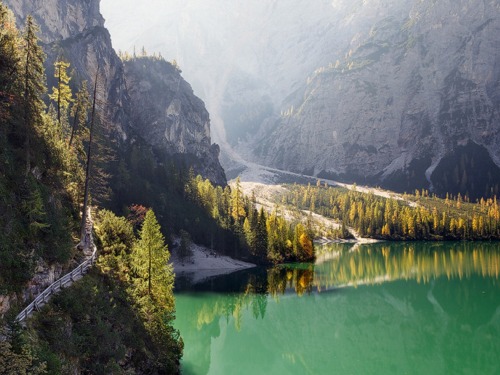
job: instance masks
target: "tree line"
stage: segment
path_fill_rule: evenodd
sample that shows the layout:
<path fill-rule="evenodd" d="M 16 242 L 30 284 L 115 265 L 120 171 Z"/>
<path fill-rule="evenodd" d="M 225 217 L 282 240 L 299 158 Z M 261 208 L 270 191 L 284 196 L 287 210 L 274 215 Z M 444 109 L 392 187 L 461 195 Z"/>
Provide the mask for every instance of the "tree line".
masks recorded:
<path fill-rule="evenodd" d="M 46 58 L 38 38 L 39 29 L 32 16 L 28 16 L 22 31 L 17 30 L 12 12 L 0 2 L 0 196 L 0 226 L 5 229 L 0 234 L 0 290 L 15 290 L 30 278 L 39 259 L 63 264 L 73 257 L 72 244 L 79 236 L 83 240 L 87 209 L 91 198 L 102 201 L 107 191 L 106 175 L 102 167 L 106 160 L 105 121 L 99 116 L 101 104 L 97 98 L 101 79 L 98 67 L 91 85 L 78 79 L 71 70 L 70 63 L 65 60 L 62 50 L 54 64 L 54 87 L 47 89 L 44 63 Z"/>
<path fill-rule="evenodd" d="M 416 191 L 414 195 L 404 194 L 403 199 L 387 198 L 337 187 L 325 186 L 319 183 L 315 186 L 306 186 L 292 185 L 283 198 L 283 204 L 309 210 L 337 220 L 354 229 L 363 237 L 394 240 L 479 240 L 500 239 L 500 207 L 496 197 L 485 199 L 481 199 L 473 204 L 467 197 L 447 195 L 445 199 L 430 195 L 428 191 Z"/>

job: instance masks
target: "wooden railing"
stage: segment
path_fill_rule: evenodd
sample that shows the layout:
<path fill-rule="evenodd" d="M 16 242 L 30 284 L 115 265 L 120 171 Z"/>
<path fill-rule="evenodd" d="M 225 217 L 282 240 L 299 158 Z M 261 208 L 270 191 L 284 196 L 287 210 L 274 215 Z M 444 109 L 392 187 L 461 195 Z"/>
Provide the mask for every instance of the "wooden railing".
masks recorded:
<path fill-rule="evenodd" d="M 51 296 L 56 293 L 64 287 L 70 285 L 75 281 L 83 276 L 94 264 L 97 258 L 97 249 L 94 243 L 92 234 L 93 224 L 91 217 L 90 207 L 88 210 L 86 228 L 85 238 L 83 239 L 85 247 L 92 249 L 92 255 L 69 273 L 60 278 L 49 286 L 41 293 L 24 309 L 16 316 L 15 322 L 20 323 L 28 317 L 35 311 L 38 311 L 43 305 L 47 303 Z"/>
<path fill-rule="evenodd" d="M 47 303 L 51 296 L 67 285 L 72 283 L 83 276 L 93 265 L 97 258 L 97 249 L 95 245 L 93 245 L 92 256 L 70 272 L 53 283 L 40 294 L 23 310 L 16 317 L 15 321 L 19 323 L 26 319 L 33 311 L 37 311 L 46 303 Z"/>

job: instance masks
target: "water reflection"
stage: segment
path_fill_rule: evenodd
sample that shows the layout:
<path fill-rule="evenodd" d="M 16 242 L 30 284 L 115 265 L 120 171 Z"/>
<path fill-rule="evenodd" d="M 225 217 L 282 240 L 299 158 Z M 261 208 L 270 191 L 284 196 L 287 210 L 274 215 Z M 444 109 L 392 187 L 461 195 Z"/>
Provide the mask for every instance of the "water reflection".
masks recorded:
<path fill-rule="evenodd" d="M 341 373 L 387 373 L 387 369 L 393 369 L 392 373 L 465 373 L 462 369 L 469 369 L 471 373 L 494 373 L 498 370 L 496 357 L 500 349 L 500 310 L 499 287 L 500 252 L 498 244 L 484 243 L 415 244 L 411 243 L 382 243 L 356 246 L 336 244 L 323 248 L 316 264 L 287 265 L 268 269 L 247 270 L 194 285 L 185 285 L 177 290 L 177 324 L 186 345 L 183 366 L 183 374 L 268 373 L 330 373 L 333 368 Z"/>
<path fill-rule="evenodd" d="M 177 285 L 177 292 L 187 291 L 196 292 L 215 292 L 224 294 L 204 303 L 197 312 L 196 325 L 197 330 L 223 316 L 228 322 L 232 317 L 236 329 L 241 330 L 241 318 L 243 310 L 250 310 L 255 319 L 265 318 L 268 294 L 277 300 L 288 293 L 302 296 L 313 292 L 318 293 L 349 287 L 378 284 L 398 280 L 415 280 L 419 283 L 427 283 L 439 277 L 445 277 L 449 280 L 456 279 L 469 278 L 474 275 L 498 279 L 500 271 L 500 251 L 497 243 L 454 243 L 446 244 L 424 243 L 384 243 L 361 245 L 335 243 L 323 246 L 320 250 L 316 264 L 296 264 L 282 265 L 265 270 L 261 268 L 246 270 L 216 278 L 194 285 Z"/>
<path fill-rule="evenodd" d="M 306 293 L 310 293 L 313 289 L 315 277 L 315 266 L 311 264 L 300 264 L 298 265 L 291 265 L 279 266 L 272 268 L 267 271 L 267 292 L 272 296 L 277 297 L 288 292 L 293 292 L 300 296 Z"/>
<path fill-rule="evenodd" d="M 449 279 L 456 279 L 469 278 L 473 275 L 498 279 L 500 271 L 500 254 L 497 243 L 464 243 L 447 244 L 425 243 L 383 243 L 357 246 L 353 248 L 343 244 L 326 245 L 322 250 L 315 268 L 314 287 L 319 291 L 336 287 L 381 283 L 401 279 L 427 283 L 434 279 L 445 276 Z"/>
<path fill-rule="evenodd" d="M 249 274 L 244 290 L 240 293 L 234 293 L 215 295 L 211 299 L 204 302 L 197 312 L 196 321 L 196 329 L 201 330 L 203 326 L 208 325 L 218 318 L 223 317 L 228 321 L 233 318 L 235 327 L 238 332 L 241 328 L 242 310 L 250 310 L 255 319 L 264 318 L 267 304 L 267 295 L 265 286 L 262 279 L 253 274 Z"/>
<path fill-rule="evenodd" d="M 317 250 L 319 254 L 316 264 L 291 264 L 277 266 L 269 269 L 257 268 L 242 271 L 220 277 L 216 277 L 194 285 L 185 280 L 179 280 L 176 287 L 177 291 L 209 292 L 211 291 L 243 294 L 247 304 L 252 295 L 268 294 L 278 299 L 280 295 L 294 293 L 300 296 L 314 292 L 322 292 L 339 288 L 378 284 L 398 280 L 414 280 L 420 283 L 427 283 L 439 277 L 445 277 L 449 280 L 468 278 L 474 275 L 498 279 L 500 272 L 500 252 L 498 243 L 467 243 L 383 243 L 360 245 L 340 243 L 325 245 Z"/>

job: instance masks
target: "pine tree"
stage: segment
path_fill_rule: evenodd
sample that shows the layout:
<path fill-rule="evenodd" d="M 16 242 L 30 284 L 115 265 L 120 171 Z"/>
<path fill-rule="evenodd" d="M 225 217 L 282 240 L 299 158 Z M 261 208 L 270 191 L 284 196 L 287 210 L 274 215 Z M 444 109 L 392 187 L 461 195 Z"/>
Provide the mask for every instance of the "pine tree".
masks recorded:
<path fill-rule="evenodd" d="M 255 255 L 261 258 L 261 259 L 265 259 L 267 254 L 268 242 L 268 236 L 266 224 L 266 218 L 265 213 L 263 208 L 261 207 L 259 214 L 255 233 L 254 242 Z"/>

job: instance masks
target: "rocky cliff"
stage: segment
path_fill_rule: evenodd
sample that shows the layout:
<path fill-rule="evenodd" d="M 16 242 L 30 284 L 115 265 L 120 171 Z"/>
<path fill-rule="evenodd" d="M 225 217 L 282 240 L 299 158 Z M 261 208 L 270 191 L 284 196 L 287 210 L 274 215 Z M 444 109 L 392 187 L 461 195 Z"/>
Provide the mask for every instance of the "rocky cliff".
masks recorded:
<path fill-rule="evenodd" d="M 139 138 L 151 147 L 159 149 L 157 154 L 174 155 L 185 160 L 185 165 L 192 165 L 195 171 L 217 184 L 226 184 L 224 172 L 218 161 L 218 147 L 210 142 L 210 122 L 203 102 L 195 97 L 190 87 L 181 77 L 178 71 L 166 68 L 165 62 L 158 62 L 149 66 L 153 70 L 143 69 L 134 69 L 132 64 L 127 64 L 127 69 L 112 47 L 110 35 L 104 24 L 104 19 L 100 12 L 100 0 L 55 0 L 45 1 L 7 0 L 3 2 L 12 9 L 21 28 L 27 15 L 32 14 L 41 29 L 40 38 L 47 56 L 47 75 L 49 87 L 53 85 L 53 63 L 58 57 L 62 57 L 71 63 L 74 85 L 83 80 L 93 81 L 98 66 L 101 73 L 102 93 L 105 116 L 112 126 L 112 132 L 121 147 L 126 147 L 129 140 Z M 164 125 L 169 122 L 176 123 L 173 131 L 165 132 Z M 176 89 L 168 84 L 175 81 L 177 85 Z M 154 94 L 147 90 L 155 85 Z M 146 74 L 144 78 L 137 74 Z"/>
<path fill-rule="evenodd" d="M 182 77 L 178 68 L 162 59 L 139 57 L 124 62 L 126 87 L 131 103 L 128 114 L 131 121 L 131 127 L 156 149 L 165 151 L 176 159 L 182 159 L 189 160 L 195 171 L 214 182 L 225 183 L 225 174 L 218 161 L 219 151 L 219 145 L 211 144 L 210 133 L 210 122 L 209 115 L 202 101 L 194 95 L 191 86 Z"/>
<path fill-rule="evenodd" d="M 498 105 L 500 100 L 498 38 L 500 30 L 500 4 L 489 1 L 443 1 L 420 2 L 406 1 L 406 5 L 395 6 L 395 12 L 380 12 L 369 31 L 355 36 L 345 57 L 316 70 L 310 77 L 299 99 L 289 102 L 289 111 L 273 121 L 269 121 L 256 145 L 256 155 L 267 164 L 284 169 L 338 178 L 376 183 L 400 190 L 424 187 L 439 192 L 468 193 L 474 197 L 499 193 L 500 173 L 500 113 Z M 408 12 L 406 17 L 396 17 L 397 10 L 406 7 Z M 385 2 L 379 1 L 379 10 Z"/>

